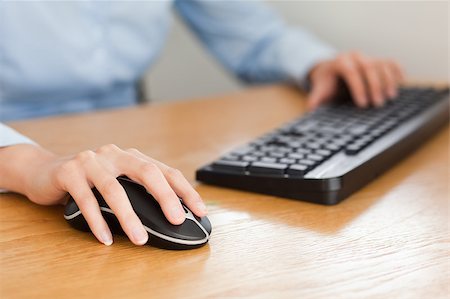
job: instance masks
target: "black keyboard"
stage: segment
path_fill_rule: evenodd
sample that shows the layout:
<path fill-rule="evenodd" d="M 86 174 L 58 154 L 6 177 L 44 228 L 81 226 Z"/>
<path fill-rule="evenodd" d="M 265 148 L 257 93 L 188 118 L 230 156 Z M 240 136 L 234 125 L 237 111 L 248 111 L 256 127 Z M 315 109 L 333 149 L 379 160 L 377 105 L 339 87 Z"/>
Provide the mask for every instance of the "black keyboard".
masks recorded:
<path fill-rule="evenodd" d="M 388 169 L 419 145 L 449 121 L 449 89 L 409 87 L 400 89 L 398 97 L 381 108 L 360 109 L 354 106 L 351 101 L 329 104 L 303 116 L 231 152 L 198 170 L 196 174 L 197 180 L 210 184 L 329 205 L 336 204 L 371 181 L 384 171 Z"/>

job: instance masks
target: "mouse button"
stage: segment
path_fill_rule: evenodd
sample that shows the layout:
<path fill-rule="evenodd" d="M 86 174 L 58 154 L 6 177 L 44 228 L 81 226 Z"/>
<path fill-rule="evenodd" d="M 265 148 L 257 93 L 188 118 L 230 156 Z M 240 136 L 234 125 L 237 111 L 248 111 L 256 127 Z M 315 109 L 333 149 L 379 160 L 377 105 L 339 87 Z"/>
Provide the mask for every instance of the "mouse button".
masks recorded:
<path fill-rule="evenodd" d="M 121 183 L 132 205 L 135 210 L 145 210 L 149 212 L 156 210 L 155 213 L 161 212 L 159 205 L 152 195 L 148 193 L 144 187 L 135 183 L 131 181 L 122 180 Z"/>
<path fill-rule="evenodd" d="M 207 232 L 209 234 L 211 233 L 212 227 L 212 226 L 209 220 L 206 216 L 202 217 L 199 217 L 196 215 L 191 211 L 183 204 L 182 205 L 186 213 L 186 217 L 187 219 L 191 219 L 193 221 L 197 221 L 198 223 L 198 225 L 202 226 Z"/>
<path fill-rule="evenodd" d="M 173 225 L 169 223 L 165 226 L 161 232 L 166 235 L 179 239 L 188 240 L 201 240 L 207 237 L 204 231 L 200 228 L 198 224 L 193 221 L 187 218 L 181 225 Z"/>
<path fill-rule="evenodd" d="M 135 212 L 142 221 L 144 225 L 150 225 L 154 223 L 168 222 L 165 217 L 161 208 L 158 203 L 154 200 L 152 196 L 145 192 L 139 195 L 139 199 L 136 197 L 131 196 L 130 202 Z"/>
<path fill-rule="evenodd" d="M 206 216 L 200 218 L 196 216 L 196 218 L 200 224 L 208 233 L 209 234 L 211 234 L 212 228 L 211 222 L 209 220 Z"/>

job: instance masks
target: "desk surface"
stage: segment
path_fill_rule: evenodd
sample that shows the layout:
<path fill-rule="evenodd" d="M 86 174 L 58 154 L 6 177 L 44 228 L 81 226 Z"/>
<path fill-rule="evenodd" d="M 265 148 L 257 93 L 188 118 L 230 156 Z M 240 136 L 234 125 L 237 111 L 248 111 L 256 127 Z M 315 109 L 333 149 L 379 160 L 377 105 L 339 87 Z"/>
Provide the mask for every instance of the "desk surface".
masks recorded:
<path fill-rule="evenodd" d="M 64 222 L 62 207 L 42 207 L 29 202 L 23 196 L 8 194 L 0 197 L 1 298 L 77 298 L 81 296 L 101 298 L 209 298 L 241 297 L 268 298 L 439 298 L 448 296 L 449 270 L 449 222 L 448 218 L 449 174 L 449 132 L 446 128 L 387 173 L 337 206 L 325 206 L 197 184 L 197 189 L 208 205 L 213 232 L 209 245 L 196 250 L 179 252 L 134 246 L 125 237 L 116 237 L 114 245 L 109 247 L 100 244 L 89 234 L 73 230 Z M 66 154 L 112 142 L 124 148 L 135 147 L 147 154 L 182 170 L 193 183 L 195 169 L 233 148 L 303 113 L 306 109 L 301 94 L 289 88 L 277 86 L 254 89 L 228 96 L 168 104 L 161 104 L 89 114 L 12 123 L 12 126 L 57 153 Z"/>

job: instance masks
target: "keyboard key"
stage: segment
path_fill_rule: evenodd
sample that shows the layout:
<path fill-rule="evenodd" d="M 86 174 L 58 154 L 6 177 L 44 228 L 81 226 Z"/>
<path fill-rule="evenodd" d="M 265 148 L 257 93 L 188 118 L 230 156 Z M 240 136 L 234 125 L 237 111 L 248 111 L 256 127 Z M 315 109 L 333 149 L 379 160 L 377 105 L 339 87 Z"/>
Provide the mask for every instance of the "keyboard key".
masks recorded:
<path fill-rule="evenodd" d="M 322 146 L 321 145 L 320 143 L 312 142 L 311 143 L 307 143 L 306 146 L 307 148 L 312 149 L 318 149 Z"/>
<path fill-rule="evenodd" d="M 308 166 L 299 164 L 293 164 L 292 166 L 291 164 L 287 170 L 287 174 L 297 176 L 302 176 L 307 172 L 308 168 Z"/>
<path fill-rule="evenodd" d="M 298 148 L 297 147 L 296 152 L 302 154 L 307 154 L 312 153 L 312 150 L 307 148 Z"/>
<path fill-rule="evenodd" d="M 244 161 L 236 161 L 218 160 L 213 163 L 212 166 L 214 169 L 221 170 L 230 171 L 238 173 L 244 173 L 249 163 Z"/>
<path fill-rule="evenodd" d="M 315 153 L 320 155 L 326 157 L 330 156 L 332 153 L 330 150 L 324 149 L 318 149 L 320 150 L 316 150 Z"/>
<path fill-rule="evenodd" d="M 261 146 L 259 149 L 260 151 L 265 152 L 269 152 L 273 151 L 276 147 L 272 145 L 263 145 L 265 146 Z"/>
<path fill-rule="evenodd" d="M 247 156 L 242 156 L 241 159 L 242 161 L 253 162 L 258 160 L 258 157 L 249 155 L 245 155 Z"/>
<path fill-rule="evenodd" d="M 287 153 L 292 152 L 292 148 L 290 147 L 278 147 L 277 146 L 276 151 L 282 153 Z"/>
<path fill-rule="evenodd" d="M 260 151 L 255 151 L 251 153 L 252 156 L 261 157 L 265 156 L 266 154 L 264 152 Z"/>
<path fill-rule="evenodd" d="M 296 160 L 295 159 L 287 158 L 283 158 L 279 160 L 280 163 L 287 164 L 292 164 L 296 163 Z"/>
<path fill-rule="evenodd" d="M 333 152 L 340 150 L 340 148 L 343 146 L 333 143 L 329 143 L 331 144 L 327 144 L 323 147 L 327 150 L 329 150 Z"/>
<path fill-rule="evenodd" d="M 265 174 L 278 174 L 280 175 L 284 174 L 284 173 L 288 166 L 287 164 L 275 163 L 255 162 L 250 165 L 248 169 L 250 173 Z"/>
<path fill-rule="evenodd" d="M 275 163 L 277 159 L 272 157 L 263 157 L 259 159 L 263 162 L 271 163 Z"/>
<path fill-rule="evenodd" d="M 375 139 L 383 135 L 385 131 L 383 130 L 378 129 L 380 128 L 375 128 L 377 129 L 371 130 L 369 134 Z"/>
<path fill-rule="evenodd" d="M 244 155 L 250 152 L 254 151 L 254 148 L 250 146 L 244 146 L 242 147 L 237 149 L 233 151 L 233 154 L 240 155 Z"/>
<path fill-rule="evenodd" d="M 294 159 L 303 159 L 305 155 L 300 153 L 289 153 L 288 156 L 289 158 Z"/>
<path fill-rule="evenodd" d="M 302 159 L 297 162 L 300 164 L 305 165 L 309 167 L 311 167 L 315 165 L 316 163 L 317 162 L 306 159 Z"/>
<path fill-rule="evenodd" d="M 341 137 L 337 139 L 334 139 L 332 142 L 332 143 L 340 147 L 341 147 L 349 143 L 353 138 L 352 136 L 351 138 L 345 137 Z"/>
<path fill-rule="evenodd" d="M 310 154 L 306 156 L 306 158 L 313 161 L 317 161 L 318 162 L 323 160 L 324 158 L 323 156 L 315 154 Z"/>
<path fill-rule="evenodd" d="M 239 160 L 239 156 L 229 154 L 229 155 L 224 156 L 221 158 L 222 160 L 235 161 Z"/>
<path fill-rule="evenodd" d="M 271 157 L 277 158 L 281 158 L 285 157 L 285 154 L 284 153 L 276 152 L 270 152 L 269 155 Z"/>
<path fill-rule="evenodd" d="M 355 155 L 360 152 L 363 146 L 359 144 L 351 144 L 346 147 L 345 152 L 348 155 Z"/>
<path fill-rule="evenodd" d="M 290 141 L 288 144 L 288 145 L 291 149 L 293 148 L 297 148 L 301 147 L 302 143 L 303 142 L 295 141 Z"/>

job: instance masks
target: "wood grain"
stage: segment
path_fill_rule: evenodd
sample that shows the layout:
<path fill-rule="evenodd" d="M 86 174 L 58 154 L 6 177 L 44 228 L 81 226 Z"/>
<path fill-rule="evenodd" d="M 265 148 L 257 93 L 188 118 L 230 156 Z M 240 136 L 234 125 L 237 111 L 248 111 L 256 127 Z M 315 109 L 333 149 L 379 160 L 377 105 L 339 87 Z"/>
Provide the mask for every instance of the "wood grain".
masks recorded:
<path fill-rule="evenodd" d="M 337 206 L 326 207 L 297 201 L 197 184 L 196 187 L 208 205 L 213 232 L 209 245 L 196 250 L 179 252 L 134 246 L 125 237 L 115 237 L 115 244 L 109 247 L 99 244 L 91 235 L 73 230 L 64 222 L 62 207 L 44 207 L 33 204 L 20 195 L 8 194 L 0 196 L 1 298 L 318 298 L 447 298 L 449 294 L 449 131 L 448 126 L 422 147 L 378 179 Z M 175 103 L 144 106 L 133 108 L 12 123 L 10 125 L 57 153 L 67 154 L 113 142 L 124 148 L 135 147 L 147 154 L 182 170 L 193 184 L 195 169 L 231 149 L 305 112 L 303 96 L 291 88 L 280 86 L 268 86 L 226 96 Z"/>

